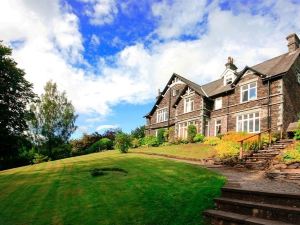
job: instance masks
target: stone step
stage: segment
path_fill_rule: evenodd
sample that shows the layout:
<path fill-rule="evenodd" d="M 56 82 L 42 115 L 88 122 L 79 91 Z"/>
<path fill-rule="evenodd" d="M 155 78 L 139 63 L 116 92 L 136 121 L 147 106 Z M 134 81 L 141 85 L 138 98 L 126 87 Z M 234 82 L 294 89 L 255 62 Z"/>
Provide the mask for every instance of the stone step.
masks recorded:
<path fill-rule="evenodd" d="M 254 161 L 267 160 L 271 158 L 268 156 L 256 156 L 254 157 L 253 155 L 252 157 L 248 157 L 246 158 L 246 162 L 249 160 L 256 160 Z"/>
<path fill-rule="evenodd" d="M 298 194 L 287 193 L 269 192 L 262 191 L 248 190 L 243 189 L 239 188 L 233 188 L 223 187 L 222 190 L 222 197 L 240 200 L 256 202 L 268 204 L 273 204 L 285 206 L 296 207 L 300 208 L 300 195 Z"/>
<path fill-rule="evenodd" d="M 220 197 L 222 198 L 216 198 L 215 201 L 218 210 L 236 213 L 264 219 L 280 221 L 290 223 L 295 223 L 300 222 L 300 208 L 278 205 L 262 203 L 250 201 L 232 199 L 228 198 Z"/>
<path fill-rule="evenodd" d="M 210 224 L 213 225 L 297 225 L 295 224 L 287 223 L 279 221 L 269 220 L 246 216 L 248 215 L 242 215 L 237 213 L 233 213 L 219 210 L 208 210 L 204 212 L 205 217 L 210 219 Z"/>
<path fill-rule="evenodd" d="M 278 153 L 277 153 L 271 152 L 273 153 L 253 153 L 253 156 L 266 156 L 273 157 L 278 155 Z"/>

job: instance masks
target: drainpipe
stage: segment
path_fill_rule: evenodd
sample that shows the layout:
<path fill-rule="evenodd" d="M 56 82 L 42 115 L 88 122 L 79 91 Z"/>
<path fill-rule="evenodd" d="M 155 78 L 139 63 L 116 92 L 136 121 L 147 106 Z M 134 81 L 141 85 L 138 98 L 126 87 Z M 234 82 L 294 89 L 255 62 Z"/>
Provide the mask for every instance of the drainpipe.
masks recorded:
<path fill-rule="evenodd" d="M 227 133 L 228 133 L 228 129 L 229 119 L 229 97 L 228 92 L 226 92 L 227 96 L 227 124 L 226 125 L 227 129 Z"/>
<path fill-rule="evenodd" d="M 271 112 L 270 103 L 271 103 L 270 100 L 271 102 L 270 97 L 270 91 L 271 93 L 270 84 L 270 80 L 268 80 L 268 129 L 272 128 L 271 127 Z"/>
<path fill-rule="evenodd" d="M 168 115 L 168 128 L 169 130 L 170 123 L 170 119 L 171 105 L 171 100 L 172 92 L 171 94 L 172 89 L 170 86 L 169 91 L 169 100 Z"/>

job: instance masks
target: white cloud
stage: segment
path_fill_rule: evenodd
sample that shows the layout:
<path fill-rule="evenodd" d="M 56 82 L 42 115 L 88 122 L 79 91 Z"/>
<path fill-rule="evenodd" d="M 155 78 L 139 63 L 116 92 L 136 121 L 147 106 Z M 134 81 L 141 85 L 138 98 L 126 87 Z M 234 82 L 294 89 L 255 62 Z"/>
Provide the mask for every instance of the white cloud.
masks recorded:
<path fill-rule="evenodd" d="M 90 23 L 94 25 L 99 25 L 108 24 L 112 23 L 115 17 L 118 12 L 117 4 L 115 0 L 79 0 L 86 3 L 87 5 L 86 14 L 90 19 Z"/>
<path fill-rule="evenodd" d="M 100 39 L 97 35 L 93 34 L 92 35 L 90 41 L 92 45 L 97 46 L 101 45 L 100 44 Z"/>
<path fill-rule="evenodd" d="M 201 33 L 201 29 L 198 24 L 201 22 L 204 15 L 206 11 L 206 0 L 186 0 L 188 1 L 177 0 L 171 1 L 163 0 L 163 1 L 152 4 L 152 11 L 153 15 L 159 19 L 159 25 L 155 32 L 163 39 L 175 38 L 180 36 L 183 34 L 187 35 Z"/>
<path fill-rule="evenodd" d="M 97 127 L 96 130 L 99 131 L 103 130 L 114 129 L 119 128 L 119 126 L 117 125 L 101 125 Z"/>
<path fill-rule="evenodd" d="M 58 0 L 48 1 L 27 1 L 7 0 L 1 2 L 0 13 L 0 30 L 1 38 L 7 43 L 14 41 L 19 41 L 18 47 L 14 49 L 13 54 L 20 67 L 25 69 L 27 79 L 34 83 L 35 91 L 40 94 L 46 82 L 51 79 L 56 82 L 61 90 L 65 90 L 79 114 L 87 114 L 94 119 L 98 114 L 102 118 L 111 113 L 111 107 L 121 102 L 125 102 L 137 104 L 146 102 L 154 99 L 158 88 L 162 88 L 173 72 L 179 73 L 201 84 L 219 77 L 224 69 L 224 65 L 228 56 L 233 56 L 241 70 L 245 65 L 249 66 L 287 51 L 285 38 L 289 33 L 296 32 L 300 35 L 300 6 L 291 4 L 287 1 L 274 3 L 269 13 L 258 13 L 252 16 L 246 9 L 241 13 L 233 13 L 229 11 L 222 11 L 214 3 L 207 10 L 207 17 L 206 32 L 197 39 L 192 41 L 172 40 L 154 43 L 147 47 L 142 43 L 128 46 L 108 60 L 100 58 L 98 72 L 94 73 L 95 68 L 89 70 L 90 66 L 82 58 L 83 49 L 82 40 L 77 17 L 68 6 L 61 6 Z M 170 27 L 166 26 L 168 20 L 162 17 L 158 31 L 166 37 L 177 37 L 184 33 L 186 28 L 192 32 L 191 27 L 195 26 L 202 17 L 198 15 L 202 13 L 187 7 L 195 7 L 188 2 L 183 8 L 187 11 L 191 18 L 181 23 L 170 23 Z M 176 8 L 170 7 L 166 13 L 172 15 L 176 15 Z M 83 69 L 74 65 L 85 65 L 87 69 Z M 108 63 L 113 60 L 113 67 Z M 92 120 L 87 122 L 102 122 Z"/>

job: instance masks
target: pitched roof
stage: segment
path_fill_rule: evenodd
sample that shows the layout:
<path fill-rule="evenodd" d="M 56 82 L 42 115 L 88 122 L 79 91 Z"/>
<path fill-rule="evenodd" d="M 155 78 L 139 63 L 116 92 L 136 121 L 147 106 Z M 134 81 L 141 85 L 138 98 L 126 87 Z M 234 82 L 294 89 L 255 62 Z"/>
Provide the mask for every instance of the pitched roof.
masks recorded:
<path fill-rule="evenodd" d="M 282 75 L 288 71 L 298 57 L 300 53 L 300 48 L 295 51 L 291 53 L 286 53 L 250 67 L 246 66 L 243 70 L 237 73 L 237 79 L 234 81 L 238 81 L 244 74 L 249 69 L 261 76 L 266 76 L 265 78 L 267 79 L 277 75 Z M 175 76 L 177 77 L 187 85 L 199 94 L 203 96 L 210 97 L 215 96 L 234 89 L 234 88 L 231 84 L 224 86 L 223 82 L 223 78 L 216 80 L 203 85 L 199 85 L 175 73 L 174 72 L 161 94 L 158 98 L 152 109 L 145 117 L 147 117 L 155 111 L 156 105 L 158 105 L 162 99 L 172 81 Z M 176 99 L 176 103 L 178 99 L 181 95 Z"/>

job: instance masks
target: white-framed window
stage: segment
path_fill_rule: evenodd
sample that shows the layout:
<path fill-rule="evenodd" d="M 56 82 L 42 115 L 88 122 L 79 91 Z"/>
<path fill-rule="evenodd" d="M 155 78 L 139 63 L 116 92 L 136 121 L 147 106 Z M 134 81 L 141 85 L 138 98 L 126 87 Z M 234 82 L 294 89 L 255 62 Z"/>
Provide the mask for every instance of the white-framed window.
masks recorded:
<path fill-rule="evenodd" d="M 188 98 L 184 98 L 184 113 L 192 112 L 194 109 L 194 100 L 190 97 L 186 97 Z"/>
<path fill-rule="evenodd" d="M 222 108 L 222 97 L 217 98 L 215 100 L 214 109 L 217 110 Z"/>
<path fill-rule="evenodd" d="M 241 102 L 246 102 L 248 101 L 257 99 L 257 83 L 255 82 L 251 82 L 253 83 L 246 84 L 242 86 L 241 87 Z"/>
<path fill-rule="evenodd" d="M 209 124 L 209 120 L 206 118 L 204 122 L 204 134 L 206 137 L 210 136 Z"/>
<path fill-rule="evenodd" d="M 158 109 L 157 112 L 157 123 L 163 122 L 168 120 L 168 108 L 164 108 L 162 109 Z"/>
<path fill-rule="evenodd" d="M 221 127 L 222 121 L 219 119 L 218 118 L 215 122 L 215 136 L 218 136 L 216 135 L 221 134 Z"/>
<path fill-rule="evenodd" d="M 253 112 L 255 113 L 250 113 L 239 115 L 237 117 L 237 132 L 241 132 L 256 133 L 260 132 L 260 116 L 259 112 Z"/>
<path fill-rule="evenodd" d="M 183 122 L 182 122 L 178 124 L 178 137 L 184 139 L 188 138 L 187 137 L 187 130 L 189 125 L 193 125 L 196 126 L 197 131 L 198 133 L 198 121 L 194 120 L 191 121 Z"/>

